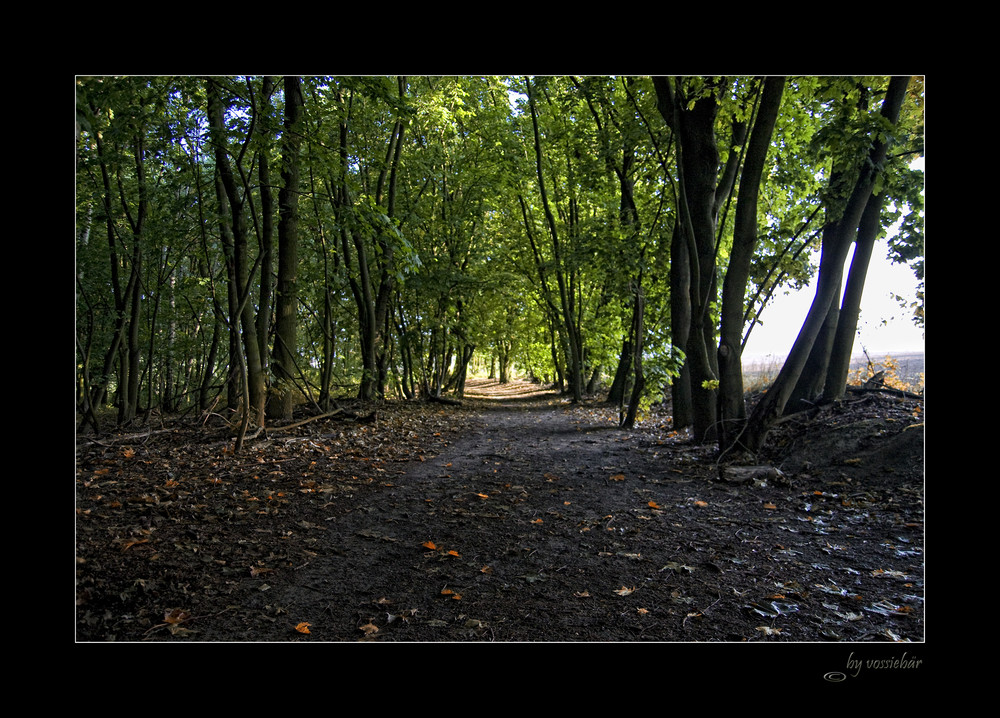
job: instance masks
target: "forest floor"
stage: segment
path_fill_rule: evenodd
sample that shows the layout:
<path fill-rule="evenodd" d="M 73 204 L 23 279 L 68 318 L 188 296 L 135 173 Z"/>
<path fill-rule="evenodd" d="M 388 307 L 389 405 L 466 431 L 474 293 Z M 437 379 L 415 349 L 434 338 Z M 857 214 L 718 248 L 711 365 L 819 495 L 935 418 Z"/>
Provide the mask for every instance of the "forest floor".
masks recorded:
<path fill-rule="evenodd" d="M 234 456 L 232 435 L 220 420 L 172 419 L 132 433 L 76 436 L 76 641 L 271 642 L 920 642 L 924 640 L 924 439 L 922 402 L 879 393 L 850 394 L 844 402 L 778 424 L 757 464 L 778 469 L 737 476 L 720 471 L 714 446 L 696 445 L 655 412 L 633 431 L 619 430 L 617 409 L 595 399 L 576 405 L 531 383 L 471 382 L 461 406 L 419 402 L 385 402 L 368 424 L 337 415 L 267 432 Z"/>

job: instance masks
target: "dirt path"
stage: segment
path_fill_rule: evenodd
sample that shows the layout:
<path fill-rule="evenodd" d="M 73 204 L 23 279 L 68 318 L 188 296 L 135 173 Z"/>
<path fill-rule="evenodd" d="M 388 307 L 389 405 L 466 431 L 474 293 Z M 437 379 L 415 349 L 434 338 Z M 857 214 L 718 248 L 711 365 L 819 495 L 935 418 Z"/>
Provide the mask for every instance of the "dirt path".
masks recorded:
<path fill-rule="evenodd" d="M 547 393 L 496 401 L 473 398 L 465 406 L 450 410 L 451 437 L 435 457 L 401 464 L 391 481 L 339 496 L 297 529 L 313 538 L 308 559 L 268 581 L 212 620 L 199 622 L 199 640 L 294 641 L 867 641 L 922 640 L 922 489 L 919 476 L 883 474 L 855 479 L 840 471 L 824 472 L 824 457 L 780 480 L 737 485 L 719 482 L 710 447 L 696 447 L 652 421 L 644 431 L 618 431 L 614 412 L 600 402 L 574 407 Z M 841 444 L 831 464 L 865 470 L 862 459 L 844 465 L 864 447 Z"/>

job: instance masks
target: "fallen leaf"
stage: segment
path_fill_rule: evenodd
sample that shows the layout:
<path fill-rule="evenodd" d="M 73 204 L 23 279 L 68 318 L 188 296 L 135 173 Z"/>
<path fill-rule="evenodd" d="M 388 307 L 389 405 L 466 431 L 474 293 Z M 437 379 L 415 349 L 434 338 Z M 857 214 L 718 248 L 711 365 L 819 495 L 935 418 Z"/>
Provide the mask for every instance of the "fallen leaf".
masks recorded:
<path fill-rule="evenodd" d="M 659 509 L 660 507 L 656 502 L 652 501 L 649 501 L 647 505 L 651 508 L 655 509 Z"/>
<path fill-rule="evenodd" d="M 148 543 L 149 539 L 147 538 L 140 539 L 130 539 L 125 542 L 124 543 L 121 549 L 124 552 L 129 548 L 135 545 L 141 544 Z"/>
<path fill-rule="evenodd" d="M 618 473 L 620 474 L 611 475 L 610 480 L 615 481 L 624 481 L 626 477 L 623 473 Z"/>
<path fill-rule="evenodd" d="M 694 502 L 694 505 L 700 507 L 707 507 L 708 503 L 702 500 L 698 500 Z"/>
<path fill-rule="evenodd" d="M 447 552 L 449 556 L 450 555 L 457 557 L 461 556 L 460 555 L 457 551 L 453 550 L 450 550 Z"/>
<path fill-rule="evenodd" d="M 309 629 L 310 623 L 306 622 L 301 622 L 295 626 L 295 630 L 300 633 L 305 634 L 309 634 L 311 633 Z"/>
<path fill-rule="evenodd" d="M 543 520 L 539 518 L 532 521 L 530 522 L 533 524 L 542 524 L 543 522 Z"/>
<path fill-rule="evenodd" d="M 428 540 L 422 544 L 422 546 L 431 550 L 437 550 L 437 546 L 435 545 L 433 541 Z"/>
<path fill-rule="evenodd" d="M 173 609 L 164 613 L 164 623 L 175 625 L 187 620 L 192 616 L 188 613 L 180 609 Z"/>
<path fill-rule="evenodd" d="M 372 623 L 369 623 L 359 627 L 359 629 L 367 635 L 372 635 L 378 632 L 379 628 Z"/>
<path fill-rule="evenodd" d="M 630 588 L 623 586 L 622 588 L 615 591 L 616 594 L 620 596 L 625 596 L 629 595 L 635 591 L 635 587 Z"/>

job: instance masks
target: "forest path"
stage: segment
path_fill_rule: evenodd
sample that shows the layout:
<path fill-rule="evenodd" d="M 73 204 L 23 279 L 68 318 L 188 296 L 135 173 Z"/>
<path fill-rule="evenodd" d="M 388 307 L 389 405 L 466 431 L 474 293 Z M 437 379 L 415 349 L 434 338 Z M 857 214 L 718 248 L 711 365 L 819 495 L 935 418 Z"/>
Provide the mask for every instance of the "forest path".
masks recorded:
<path fill-rule="evenodd" d="M 616 598 L 612 590 L 656 577 L 650 561 L 641 580 L 634 572 L 643 549 L 625 537 L 626 531 L 647 537 L 637 524 L 652 519 L 653 488 L 643 485 L 653 457 L 638 434 L 619 431 L 615 412 L 606 405 L 576 406 L 528 382 L 494 383 L 478 382 L 468 385 L 457 437 L 432 458 L 407 464 L 405 472 L 379 493 L 339 502 L 314 560 L 300 570 L 279 597 L 261 597 L 257 607 L 269 611 L 278 606 L 294 624 L 309 622 L 312 640 L 357 640 L 363 638 L 412 641 L 471 640 L 553 640 L 553 623 L 571 622 L 554 630 L 569 640 L 594 637 L 595 625 L 605 641 L 622 637 L 622 627 L 609 622 L 601 607 L 591 616 L 574 605 L 595 591 L 590 580 L 603 582 L 607 600 Z M 288 620 L 273 623 L 275 633 L 261 637 L 257 624 L 256 640 L 289 640 Z M 589 563 L 599 556 L 614 557 L 595 571 Z M 666 484 L 693 480 L 676 476 Z M 625 635 L 643 631 L 637 623 Z"/>
<path fill-rule="evenodd" d="M 177 459 L 176 436 L 156 435 L 165 445 L 145 448 L 141 463 L 107 447 L 81 464 L 82 557 L 81 584 L 88 595 L 84 618 L 107 635 L 173 640 L 269 642 L 661 641 L 922 641 L 922 414 L 916 402 L 875 395 L 782 427 L 772 460 L 786 473 L 780 481 L 721 482 L 713 445 L 698 445 L 669 428 L 669 416 L 653 414 L 633 431 L 619 430 L 617 409 L 595 398 L 576 404 L 531 384 L 471 382 L 461 406 L 424 403 L 385 404 L 376 423 L 317 422 L 301 425 L 296 436 L 271 438 L 243 457 L 214 453 L 215 442 L 187 447 L 188 468 L 172 464 L 179 488 L 154 467 Z M 106 522 L 152 525 L 129 550 L 105 548 Z M 192 617 L 175 634 L 153 620 L 175 606 Z M 205 450 L 217 467 L 208 480 L 191 472 L 205 466 Z M 169 500 L 149 504 L 151 489 Z M 113 460 L 117 474 L 103 472 Z"/>

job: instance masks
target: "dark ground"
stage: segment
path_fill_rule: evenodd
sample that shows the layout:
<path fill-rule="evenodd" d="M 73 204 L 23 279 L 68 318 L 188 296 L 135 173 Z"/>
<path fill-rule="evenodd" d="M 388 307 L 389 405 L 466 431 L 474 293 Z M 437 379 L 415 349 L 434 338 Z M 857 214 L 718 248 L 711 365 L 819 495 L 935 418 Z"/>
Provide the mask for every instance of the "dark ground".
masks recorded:
<path fill-rule="evenodd" d="M 653 415 L 632 433 L 617 429 L 617 411 L 596 400 L 575 406 L 530 384 L 497 385 L 481 382 L 471 388 L 462 406 L 390 402 L 379 408 L 377 422 L 364 423 L 336 416 L 269 433 L 234 456 L 226 427 L 188 417 L 128 435 L 77 436 L 76 637 L 77 642 L 920 642 L 924 640 L 923 402 L 879 393 L 853 394 L 842 404 L 780 424 L 757 463 L 781 469 L 740 483 L 721 480 L 713 446 L 697 446 L 669 429 L 669 417 Z"/>

